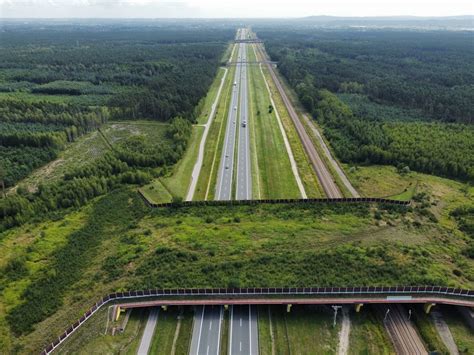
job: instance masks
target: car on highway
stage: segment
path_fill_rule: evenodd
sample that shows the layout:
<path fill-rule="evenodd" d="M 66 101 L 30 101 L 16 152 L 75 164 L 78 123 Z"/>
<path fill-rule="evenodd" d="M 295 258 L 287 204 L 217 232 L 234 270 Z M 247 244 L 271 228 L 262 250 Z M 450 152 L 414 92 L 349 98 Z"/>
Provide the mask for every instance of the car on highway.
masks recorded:
<path fill-rule="evenodd" d="M 235 80 L 233 85 L 236 86 L 237 84 L 237 82 Z"/>
<path fill-rule="evenodd" d="M 234 110 L 237 110 L 237 106 L 234 106 Z"/>
<path fill-rule="evenodd" d="M 246 127 L 246 123 L 247 124 L 245 120 L 242 122 L 242 127 Z"/>

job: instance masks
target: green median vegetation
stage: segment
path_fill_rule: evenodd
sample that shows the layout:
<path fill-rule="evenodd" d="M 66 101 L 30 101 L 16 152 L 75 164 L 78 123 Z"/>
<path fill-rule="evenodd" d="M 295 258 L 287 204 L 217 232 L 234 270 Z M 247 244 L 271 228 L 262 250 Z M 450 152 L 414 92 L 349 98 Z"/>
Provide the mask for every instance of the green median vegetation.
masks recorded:
<path fill-rule="evenodd" d="M 275 112 L 269 112 L 268 107 L 271 103 L 269 94 L 264 81 L 262 73 L 258 65 L 248 65 L 249 77 L 249 98 L 251 118 L 249 121 L 250 125 L 252 140 L 251 153 L 256 159 L 251 160 L 258 163 L 253 165 L 253 172 L 255 175 L 253 184 L 254 190 L 258 187 L 259 191 L 258 196 L 263 199 L 268 198 L 299 198 L 300 194 L 291 166 L 289 158 Z M 256 61 L 255 53 L 252 45 L 248 50 L 249 62 Z"/>

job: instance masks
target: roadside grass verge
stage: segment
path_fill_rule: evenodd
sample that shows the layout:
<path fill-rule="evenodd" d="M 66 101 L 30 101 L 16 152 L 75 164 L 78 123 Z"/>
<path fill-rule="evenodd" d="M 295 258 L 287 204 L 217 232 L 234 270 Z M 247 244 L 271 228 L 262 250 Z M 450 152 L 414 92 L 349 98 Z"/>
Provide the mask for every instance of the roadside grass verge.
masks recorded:
<path fill-rule="evenodd" d="M 272 309 L 275 321 L 276 336 L 275 334 L 276 352 L 280 354 L 332 354 L 336 353 L 338 341 L 338 332 L 340 328 L 340 323 L 333 328 L 332 310 L 329 306 L 325 307 L 294 305 L 289 313 L 286 311 L 286 307 L 279 306 Z"/>
<path fill-rule="evenodd" d="M 272 339 L 270 327 L 270 306 L 257 305 L 258 319 L 258 328 L 259 354 L 264 355 L 272 355 Z"/>
<path fill-rule="evenodd" d="M 350 313 L 351 325 L 349 344 L 349 354 L 378 354 L 391 355 L 395 354 L 395 350 L 387 333 L 382 322 L 378 319 L 370 305 L 364 305 L 359 313 L 353 312 Z"/>
<path fill-rule="evenodd" d="M 123 333 L 117 332 L 115 336 L 111 335 L 110 330 L 106 335 L 104 334 L 107 322 L 107 315 L 108 309 L 106 307 L 97 312 L 98 313 L 77 330 L 73 337 L 68 338 L 56 351 L 59 354 L 100 354 L 117 353 L 134 355 L 137 351 L 141 340 L 148 316 L 149 311 L 146 309 L 136 309 L 132 310 L 129 320 Z"/>
<path fill-rule="evenodd" d="M 140 190 L 147 199 L 147 200 L 152 201 L 156 203 L 167 203 L 173 201 L 173 196 L 169 191 L 161 182 L 159 178 L 152 180 L 152 182 L 140 188 Z"/>
<path fill-rule="evenodd" d="M 262 67 L 266 79 L 268 83 L 278 111 L 282 120 L 283 125 L 287 134 L 290 145 L 304 186 L 307 194 L 308 198 L 316 198 L 325 196 L 323 191 L 319 183 L 316 175 L 309 160 L 293 123 L 273 81 L 266 67 Z"/>
<path fill-rule="evenodd" d="M 198 179 L 194 196 L 194 200 L 212 200 L 214 196 L 218 172 L 225 136 L 228 113 L 236 68 L 233 65 L 229 70 L 218 104 L 213 122 L 210 128 L 205 147 L 205 151 L 200 175 Z M 237 49 L 233 54 L 237 56 Z"/>
<path fill-rule="evenodd" d="M 455 307 L 442 306 L 442 313 L 445 320 L 449 328 L 460 353 L 463 354 L 474 354 L 474 338 L 471 329 L 465 320 Z"/>
<path fill-rule="evenodd" d="M 188 355 L 189 353 L 192 334 L 193 320 L 194 312 L 191 307 L 185 307 L 180 315 L 181 319 L 181 323 L 180 330 L 177 340 L 176 344 L 175 353 L 177 355 Z"/>
<path fill-rule="evenodd" d="M 221 354 L 219 355 L 225 355 L 229 354 L 229 348 L 230 342 L 229 338 L 230 334 L 230 317 L 231 307 L 229 307 L 228 310 L 222 309 L 223 315 L 222 323 L 221 328 L 220 349 L 219 353 Z"/>
<path fill-rule="evenodd" d="M 218 68 L 218 70 L 214 80 L 210 87 L 210 88 L 205 98 L 201 99 L 201 101 L 196 108 L 197 118 L 197 124 L 205 124 L 211 111 L 213 102 L 214 102 L 222 78 L 225 72 L 225 68 Z"/>
<path fill-rule="evenodd" d="M 159 315 L 155 330 L 150 348 L 149 353 L 159 355 L 167 355 L 171 354 L 174 336 L 178 322 L 179 311 L 177 307 L 170 307 L 165 311 L 161 309 Z"/>
<path fill-rule="evenodd" d="M 425 313 L 422 306 L 415 306 L 411 307 L 413 312 L 412 316 L 413 322 L 417 329 L 429 353 L 444 354 L 450 354 L 439 335 L 434 323 L 430 316 Z"/>
<path fill-rule="evenodd" d="M 259 66 L 255 65 L 249 65 L 250 80 L 249 81 L 249 101 L 252 114 L 251 124 L 254 133 L 253 137 L 254 143 L 251 148 L 252 155 L 256 155 L 256 159 L 251 160 L 258 162 L 257 169 L 252 169 L 259 174 L 254 177 L 254 186 L 260 186 L 260 198 L 298 198 L 300 195 L 291 167 L 290 161 L 285 146 L 282 134 L 278 125 L 277 118 L 274 111 L 269 113 L 270 98 L 260 70 Z M 249 52 L 249 61 L 256 61 L 256 57 L 252 46 Z M 255 145 L 256 149 L 252 149 Z"/>
<path fill-rule="evenodd" d="M 170 175 L 166 176 L 161 179 L 162 184 L 165 186 L 172 196 L 176 196 L 184 199 L 188 190 L 194 165 L 196 161 L 199 149 L 199 145 L 204 131 L 204 127 L 197 126 L 193 126 L 192 133 L 185 152 L 183 158 L 173 167 Z"/>

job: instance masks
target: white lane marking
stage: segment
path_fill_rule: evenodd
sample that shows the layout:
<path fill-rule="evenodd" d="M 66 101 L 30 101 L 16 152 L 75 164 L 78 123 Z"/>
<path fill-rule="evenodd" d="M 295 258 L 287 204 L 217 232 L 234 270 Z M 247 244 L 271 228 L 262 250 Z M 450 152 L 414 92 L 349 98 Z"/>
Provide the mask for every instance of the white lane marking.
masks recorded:
<path fill-rule="evenodd" d="M 201 337 L 203 322 L 204 310 L 205 306 L 203 306 L 202 309 L 201 319 L 199 333 L 197 348 L 196 351 L 197 349 L 197 354 L 199 353 L 199 349 L 200 345 Z"/>
<path fill-rule="evenodd" d="M 240 327 L 242 327 L 242 316 L 240 319 Z"/>
<path fill-rule="evenodd" d="M 252 351 L 252 324 L 251 309 L 251 305 L 249 305 L 249 351 L 250 355 Z"/>
<path fill-rule="evenodd" d="M 219 317 L 218 332 L 217 351 L 217 354 L 221 353 L 220 352 L 220 346 L 221 328 L 223 316 L 223 307 L 220 307 L 220 313 Z"/>
<path fill-rule="evenodd" d="M 211 330 L 212 326 L 212 321 L 211 319 L 209 326 L 209 330 Z"/>
<path fill-rule="evenodd" d="M 230 328 L 230 333 L 229 350 L 229 355 L 233 354 L 232 353 L 232 340 L 233 324 L 233 306 L 231 306 L 231 311 Z"/>
<path fill-rule="evenodd" d="M 207 349 L 207 355 L 209 355 L 209 350 L 210 348 L 208 344 Z"/>
<path fill-rule="evenodd" d="M 240 340 L 239 351 L 242 352 L 242 343 Z"/>

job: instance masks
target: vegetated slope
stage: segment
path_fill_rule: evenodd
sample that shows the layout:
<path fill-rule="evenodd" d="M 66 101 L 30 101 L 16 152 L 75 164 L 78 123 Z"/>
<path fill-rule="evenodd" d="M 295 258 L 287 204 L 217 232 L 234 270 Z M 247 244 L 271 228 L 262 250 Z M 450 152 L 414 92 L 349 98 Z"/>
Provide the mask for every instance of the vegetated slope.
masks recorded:
<path fill-rule="evenodd" d="M 146 209 L 134 191 L 117 190 L 91 202 L 73 219 L 75 212 L 65 219 L 75 226 L 68 229 L 55 222 L 31 223 L 1 234 L 0 252 L 5 255 L 4 251 L 14 240 L 21 241 L 2 263 L 0 307 L 6 318 L 0 317 L 0 338 L 7 349 L 15 345 L 25 353 L 36 351 L 72 321 L 97 298 L 108 292 L 125 289 L 168 287 L 305 286 L 311 285 L 326 286 L 422 284 L 436 284 L 473 288 L 473 261 L 466 252 L 470 238 L 455 228 L 455 220 L 448 216 L 450 223 L 444 228 L 436 222 L 441 212 L 454 205 L 466 205 L 469 199 L 460 192 L 463 185 L 453 182 L 448 185 L 439 180 L 443 190 L 443 204 L 432 198 L 429 186 L 415 197 L 416 203 L 413 208 L 357 205 L 270 205 L 252 206 Z M 46 249 L 41 245 L 54 236 L 56 242 Z"/>
<path fill-rule="evenodd" d="M 472 103 L 474 99 L 474 75 L 470 67 L 474 54 L 470 41 L 470 33 L 434 31 L 428 32 L 377 30 L 334 30 L 322 31 L 296 30 L 292 31 L 262 30 L 258 34 L 266 40 L 266 47 L 273 60 L 277 60 L 279 69 L 294 88 L 304 106 L 322 126 L 326 135 L 339 158 L 345 162 L 359 163 L 363 162 L 402 165 L 420 171 L 467 180 L 474 180 L 474 156 L 472 119 L 474 115 Z"/>

